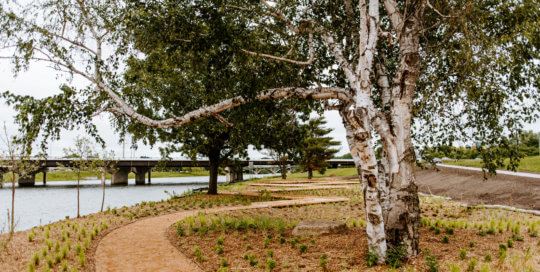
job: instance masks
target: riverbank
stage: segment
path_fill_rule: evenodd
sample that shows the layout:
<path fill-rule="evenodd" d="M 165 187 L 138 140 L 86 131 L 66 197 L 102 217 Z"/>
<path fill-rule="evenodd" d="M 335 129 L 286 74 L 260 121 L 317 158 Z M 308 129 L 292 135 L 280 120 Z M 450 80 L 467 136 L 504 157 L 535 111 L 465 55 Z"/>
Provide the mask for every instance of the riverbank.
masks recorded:
<path fill-rule="evenodd" d="M 176 172 L 166 172 L 160 171 L 152 172 L 152 178 L 177 177 L 204 176 L 209 176 L 209 172 L 201 168 L 194 171 Z M 77 174 L 72 171 L 51 171 L 47 173 L 47 182 L 58 181 L 77 181 Z M 99 172 L 83 171 L 81 173 L 81 180 L 96 179 L 100 179 L 101 175 Z M 7 173 L 3 175 L 3 182 L 7 183 L 11 181 L 11 173 Z M 43 173 L 36 173 L 36 182 L 43 182 Z M 130 173 L 127 178 L 135 178 L 135 173 Z M 110 179 L 112 175 L 107 174 L 105 179 Z"/>

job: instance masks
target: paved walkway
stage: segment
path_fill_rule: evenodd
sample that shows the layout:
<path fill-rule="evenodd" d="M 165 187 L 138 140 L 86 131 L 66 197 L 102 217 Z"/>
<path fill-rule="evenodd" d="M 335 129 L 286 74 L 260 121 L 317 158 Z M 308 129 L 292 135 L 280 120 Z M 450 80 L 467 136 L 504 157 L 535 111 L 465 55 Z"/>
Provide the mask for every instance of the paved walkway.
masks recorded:
<path fill-rule="evenodd" d="M 194 272 L 203 270 L 175 248 L 167 239 L 166 232 L 170 225 L 188 216 L 197 214 L 199 210 L 192 211 L 186 211 L 140 220 L 115 230 L 104 237 L 100 242 L 97 248 L 95 258 L 95 267 L 97 272 L 122 271 L 157 271 Z M 338 197 L 324 197 L 296 196 L 291 199 L 266 202 L 256 202 L 246 206 L 224 207 L 205 209 L 204 212 L 216 212 L 246 209 L 273 208 L 297 205 L 306 205 L 326 203 L 348 201 L 348 198 Z"/>
<path fill-rule="evenodd" d="M 531 173 L 525 172 L 516 172 L 504 170 L 496 170 L 497 174 L 507 175 L 523 177 L 535 178 L 540 179 L 540 174 Z M 482 168 L 476 167 L 470 167 L 453 165 L 441 164 L 437 164 L 437 167 L 441 167 L 452 168 L 467 170 L 478 171 L 482 171 Z"/>

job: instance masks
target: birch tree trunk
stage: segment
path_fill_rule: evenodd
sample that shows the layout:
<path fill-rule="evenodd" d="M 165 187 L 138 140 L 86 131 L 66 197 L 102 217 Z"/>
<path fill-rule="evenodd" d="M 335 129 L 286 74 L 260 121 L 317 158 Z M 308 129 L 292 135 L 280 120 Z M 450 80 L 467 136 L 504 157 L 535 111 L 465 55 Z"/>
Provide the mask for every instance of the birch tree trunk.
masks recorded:
<path fill-rule="evenodd" d="M 378 254 L 380 263 L 385 260 L 387 247 L 385 234 L 385 230 L 379 190 L 377 163 L 374 150 L 372 143 L 371 132 L 365 109 L 358 109 L 348 113 L 344 110 L 340 110 L 341 117 L 346 130 L 346 137 L 351 151 L 351 155 L 355 163 L 360 180 L 362 185 L 364 204 L 366 211 L 366 230 L 368 238 L 368 250 L 373 253 Z"/>

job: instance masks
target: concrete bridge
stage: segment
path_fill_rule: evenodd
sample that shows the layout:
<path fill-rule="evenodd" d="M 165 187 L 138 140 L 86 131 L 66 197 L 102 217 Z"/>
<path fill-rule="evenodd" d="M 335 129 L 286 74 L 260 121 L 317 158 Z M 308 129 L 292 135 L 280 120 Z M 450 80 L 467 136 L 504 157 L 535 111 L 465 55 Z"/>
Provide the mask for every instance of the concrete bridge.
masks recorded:
<path fill-rule="evenodd" d="M 152 168 L 157 167 L 209 167 L 209 160 L 199 160 L 195 161 L 189 160 L 170 160 L 166 161 L 157 159 L 120 159 L 116 160 L 107 161 L 106 165 L 113 166 L 102 170 L 111 174 L 111 185 L 128 185 L 128 176 L 131 172 L 135 173 L 135 180 L 137 185 L 146 183 L 146 179 L 151 184 L 151 176 Z M 226 163 L 226 169 L 227 182 L 243 181 L 243 173 L 245 170 L 256 173 L 263 169 L 275 170 L 273 172 L 277 173 L 279 169 L 279 165 L 277 161 L 270 159 L 261 159 L 257 160 L 239 160 Z M 35 171 L 24 176 L 20 176 L 18 180 L 19 186 L 31 186 L 35 185 L 35 174 L 43 172 L 43 181 L 46 185 L 46 175 L 49 168 L 55 168 L 60 166 L 69 167 L 74 165 L 74 159 L 60 159 L 29 160 L 34 164 L 38 166 Z M 333 159 L 328 161 L 330 168 L 337 168 L 341 166 L 354 166 L 354 161 L 350 159 Z M 296 168 L 292 161 L 288 163 L 288 170 Z M 7 172 L 7 167 L 0 167 L 0 172 Z M 3 177 L 0 173 L 0 182 Z"/>

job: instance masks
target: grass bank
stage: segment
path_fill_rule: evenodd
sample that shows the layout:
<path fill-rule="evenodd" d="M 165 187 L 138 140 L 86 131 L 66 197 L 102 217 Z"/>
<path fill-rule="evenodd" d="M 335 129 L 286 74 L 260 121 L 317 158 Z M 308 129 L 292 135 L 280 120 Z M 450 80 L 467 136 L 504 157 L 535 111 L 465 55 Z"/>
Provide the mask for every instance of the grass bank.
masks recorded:
<path fill-rule="evenodd" d="M 208 176 L 209 172 L 201 169 L 196 171 L 184 172 L 152 172 L 152 178 L 177 177 L 202 176 Z M 75 172 L 69 171 L 52 171 L 47 173 L 47 181 L 70 181 L 77 180 L 77 176 Z M 82 179 L 100 179 L 100 174 L 96 172 L 87 171 L 83 171 L 81 174 Z M 11 173 L 3 174 L 3 179 L 4 183 L 11 181 Z M 37 173 L 36 176 L 36 182 L 43 181 L 43 173 Z M 135 178 L 135 173 L 130 173 L 128 177 L 131 178 Z M 111 175 L 107 173 L 107 179 L 111 179 Z"/>
<path fill-rule="evenodd" d="M 520 171 L 539 172 L 540 174 L 540 156 L 530 156 L 528 157 L 524 157 L 521 161 L 519 166 L 516 171 Z M 483 162 L 480 160 L 459 160 L 457 161 L 445 161 L 442 163 L 453 165 L 465 166 L 474 167 L 482 167 Z M 508 164 L 509 160 L 507 160 L 509 159 L 505 160 L 505 164 Z M 503 168 L 502 168 L 501 170 L 507 170 Z"/>

